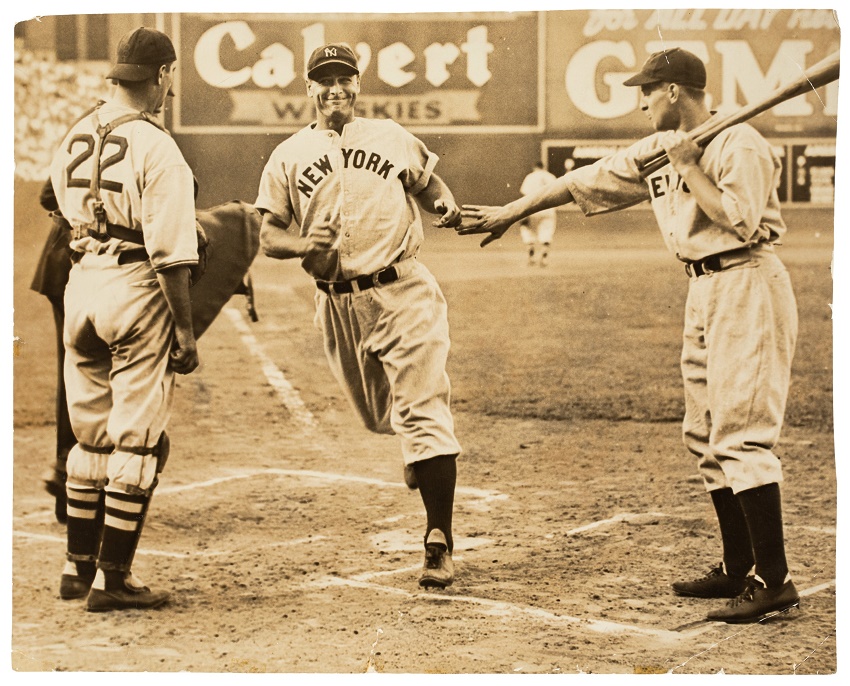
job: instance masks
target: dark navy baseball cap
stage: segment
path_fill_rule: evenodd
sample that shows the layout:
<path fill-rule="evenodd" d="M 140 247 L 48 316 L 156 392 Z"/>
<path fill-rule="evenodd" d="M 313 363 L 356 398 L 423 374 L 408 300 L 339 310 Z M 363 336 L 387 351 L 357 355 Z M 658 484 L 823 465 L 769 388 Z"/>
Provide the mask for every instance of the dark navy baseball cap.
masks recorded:
<path fill-rule="evenodd" d="M 123 36 L 118 44 L 116 64 L 105 78 L 109 79 L 131 81 L 143 81 L 156 75 L 158 67 L 163 64 L 169 64 L 177 60 L 176 53 L 171 40 L 167 35 L 155 29 L 140 27 Z"/>
<path fill-rule="evenodd" d="M 706 85 L 706 72 L 705 65 L 701 59 L 694 54 L 680 48 L 673 48 L 653 53 L 645 62 L 640 72 L 623 82 L 625 86 L 640 86 L 653 83 L 662 82 L 674 83 L 700 89 L 704 89 Z"/>
<path fill-rule="evenodd" d="M 345 43 L 336 43 L 322 46 L 313 51 L 308 61 L 307 73 L 307 77 L 312 79 L 321 68 L 330 65 L 342 65 L 349 68 L 353 74 L 359 74 L 356 55 L 350 46 Z"/>

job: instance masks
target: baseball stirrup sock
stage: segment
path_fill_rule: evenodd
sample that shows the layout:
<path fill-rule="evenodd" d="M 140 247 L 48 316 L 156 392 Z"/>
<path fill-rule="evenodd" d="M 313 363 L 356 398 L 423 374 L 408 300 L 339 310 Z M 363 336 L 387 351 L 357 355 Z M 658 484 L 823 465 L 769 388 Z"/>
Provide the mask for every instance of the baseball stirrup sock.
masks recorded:
<path fill-rule="evenodd" d="M 725 572 L 732 577 L 745 577 L 752 568 L 754 562 L 752 545 L 746 519 L 739 500 L 730 487 L 710 491 L 711 497 L 716 513 L 721 534 Z"/>
<path fill-rule="evenodd" d="M 756 574 L 763 579 L 768 587 L 775 587 L 784 583 L 788 574 L 788 569 L 785 550 L 780 490 L 777 482 L 742 491 L 737 494 L 746 517 L 754 551 Z"/>
<path fill-rule="evenodd" d="M 66 487 L 67 501 L 67 560 L 76 564 L 77 574 L 81 576 L 94 576 L 95 563 L 100 545 L 104 512 L 104 491 L 95 488 L 69 485 Z"/>
<path fill-rule="evenodd" d="M 85 486 L 65 486 L 65 492 L 68 498 L 67 545 L 67 560 L 75 564 L 78 576 L 94 576 L 95 562 L 100 544 L 101 534 L 103 530 L 104 494 L 102 490 Z"/>
<path fill-rule="evenodd" d="M 105 518 L 103 536 L 97 567 L 107 572 L 121 572 L 116 578 L 123 579 L 123 575 L 129 572 L 141 533 L 151 496 L 140 494 L 132 494 L 121 491 L 107 491 L 105 503 Z M 107 583 L 112 575 L 107 573 Z"/>
<path fill-rule="evenodd" d="M 433 529 L 439 529 L 445 534 L 449 553 L 453 550 L 452 526 L 453 504 L 457 474 L 456 455 L 444 455 L 412 463 L 419 486 L 419 490 L 426 510 L 427 520 L 426 539 L 428 533 Z"/>

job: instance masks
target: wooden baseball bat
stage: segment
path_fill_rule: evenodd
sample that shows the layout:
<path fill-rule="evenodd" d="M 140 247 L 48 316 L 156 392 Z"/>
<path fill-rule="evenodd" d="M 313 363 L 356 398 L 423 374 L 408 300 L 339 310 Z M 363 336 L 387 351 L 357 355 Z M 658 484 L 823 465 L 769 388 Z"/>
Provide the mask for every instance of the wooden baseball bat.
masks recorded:
<path fill-rule="evenodd" d="M 795 81 L 778 89 L 762 100 L 747 106 L 720 119 L 712 118 L 688 133 L 689 137 L 702 148 L 724 130 L 736 124 L 744 122 L 786 101 L 837 80 L 839 76 L 839 52 L 836 52 L 809 68 Z M 637 163 L 643 178 L 670 163 L 663 148 L 658 148 L 637 159 Z"/>

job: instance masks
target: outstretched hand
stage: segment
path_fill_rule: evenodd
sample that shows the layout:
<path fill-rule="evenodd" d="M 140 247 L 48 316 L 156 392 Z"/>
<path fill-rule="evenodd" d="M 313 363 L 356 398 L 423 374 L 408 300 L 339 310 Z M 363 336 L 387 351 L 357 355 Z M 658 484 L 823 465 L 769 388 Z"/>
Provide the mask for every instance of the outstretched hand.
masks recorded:
<path fill-rule="evenodd" d="M 434 202 L 434 208 L 437 213 L 441 215 L 439 219 L 432 224 L 436 227 L 444 227 L 455 228 L 459 226 L 461 221 L 461 211 L 454 201 L 444 199 L 440 199 Z"/>
<path fill-rule="evenodd" d="M 500 239 L 514 222 L 506 216 L 504 207 L 497 206 L 462 205 L 462 224 L 455 229 L 459 235 L 488 234 L 481 242 L 479 246 L 484 247 L 490 243 Z"/>

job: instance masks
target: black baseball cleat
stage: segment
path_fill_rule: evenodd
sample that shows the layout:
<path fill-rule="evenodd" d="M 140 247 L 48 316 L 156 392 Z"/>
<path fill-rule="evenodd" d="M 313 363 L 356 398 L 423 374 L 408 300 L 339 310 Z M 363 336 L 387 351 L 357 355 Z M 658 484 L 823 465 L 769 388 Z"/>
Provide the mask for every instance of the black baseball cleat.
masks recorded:
<path fill-rule="evenodd" d="M 451 554 L 448 550 L 445 535 L 438 529 L 433 529 L 428 535 L 426 543 L 425 558 L 422 573 L 419 580 L 419 585 L 428 588 L 445 588 L 453 583 L 454 575 L 454 568 Z"/>
<path fill-rule="evenodd" d="M 92 588 L 89 592 L 85 609 L 90 612 L 100 612 L 116 610 L 137 609 L 150 609 L 160 606 L 168 600 L 171 595 L 166 591 L 153 591 L 146 586 L 132 586 L 125 581 L 121 588 L 106 590 Z"/>
<path fill-rule="evenodd" d="M 80 575 L 62 574 L 60 584 L 59 593 L 61 600 L 72 600 L 84 598 L 88 595 L 94 578 L 94 574 L 87 576 Z"/>
<path fill-rule="evenodd" d="M 792 581 L 788 581 L 775 588 L 768 588 L 759 580 L 754 577 L 748 577 L 747 586 L 741 594 L 732 600 L 724 608 L 707 613 L 707 619 L 711 621 L 720 621 L 733 624 L 757 622 L 771 617 L 795 607 L 799 607 L 800 598 Z"/>
<path fill-rule="evenodd" d="M 672 588 L 676 594 L 681 596 L 712 599 L 719 598 L 734 598 L 742 593 L 747 585 L 747 577 L 733 577 L 726 574 L 722 564 L 710 570 L 703 578 L 692 581 L 680 581 L 672 583 Z"/>

